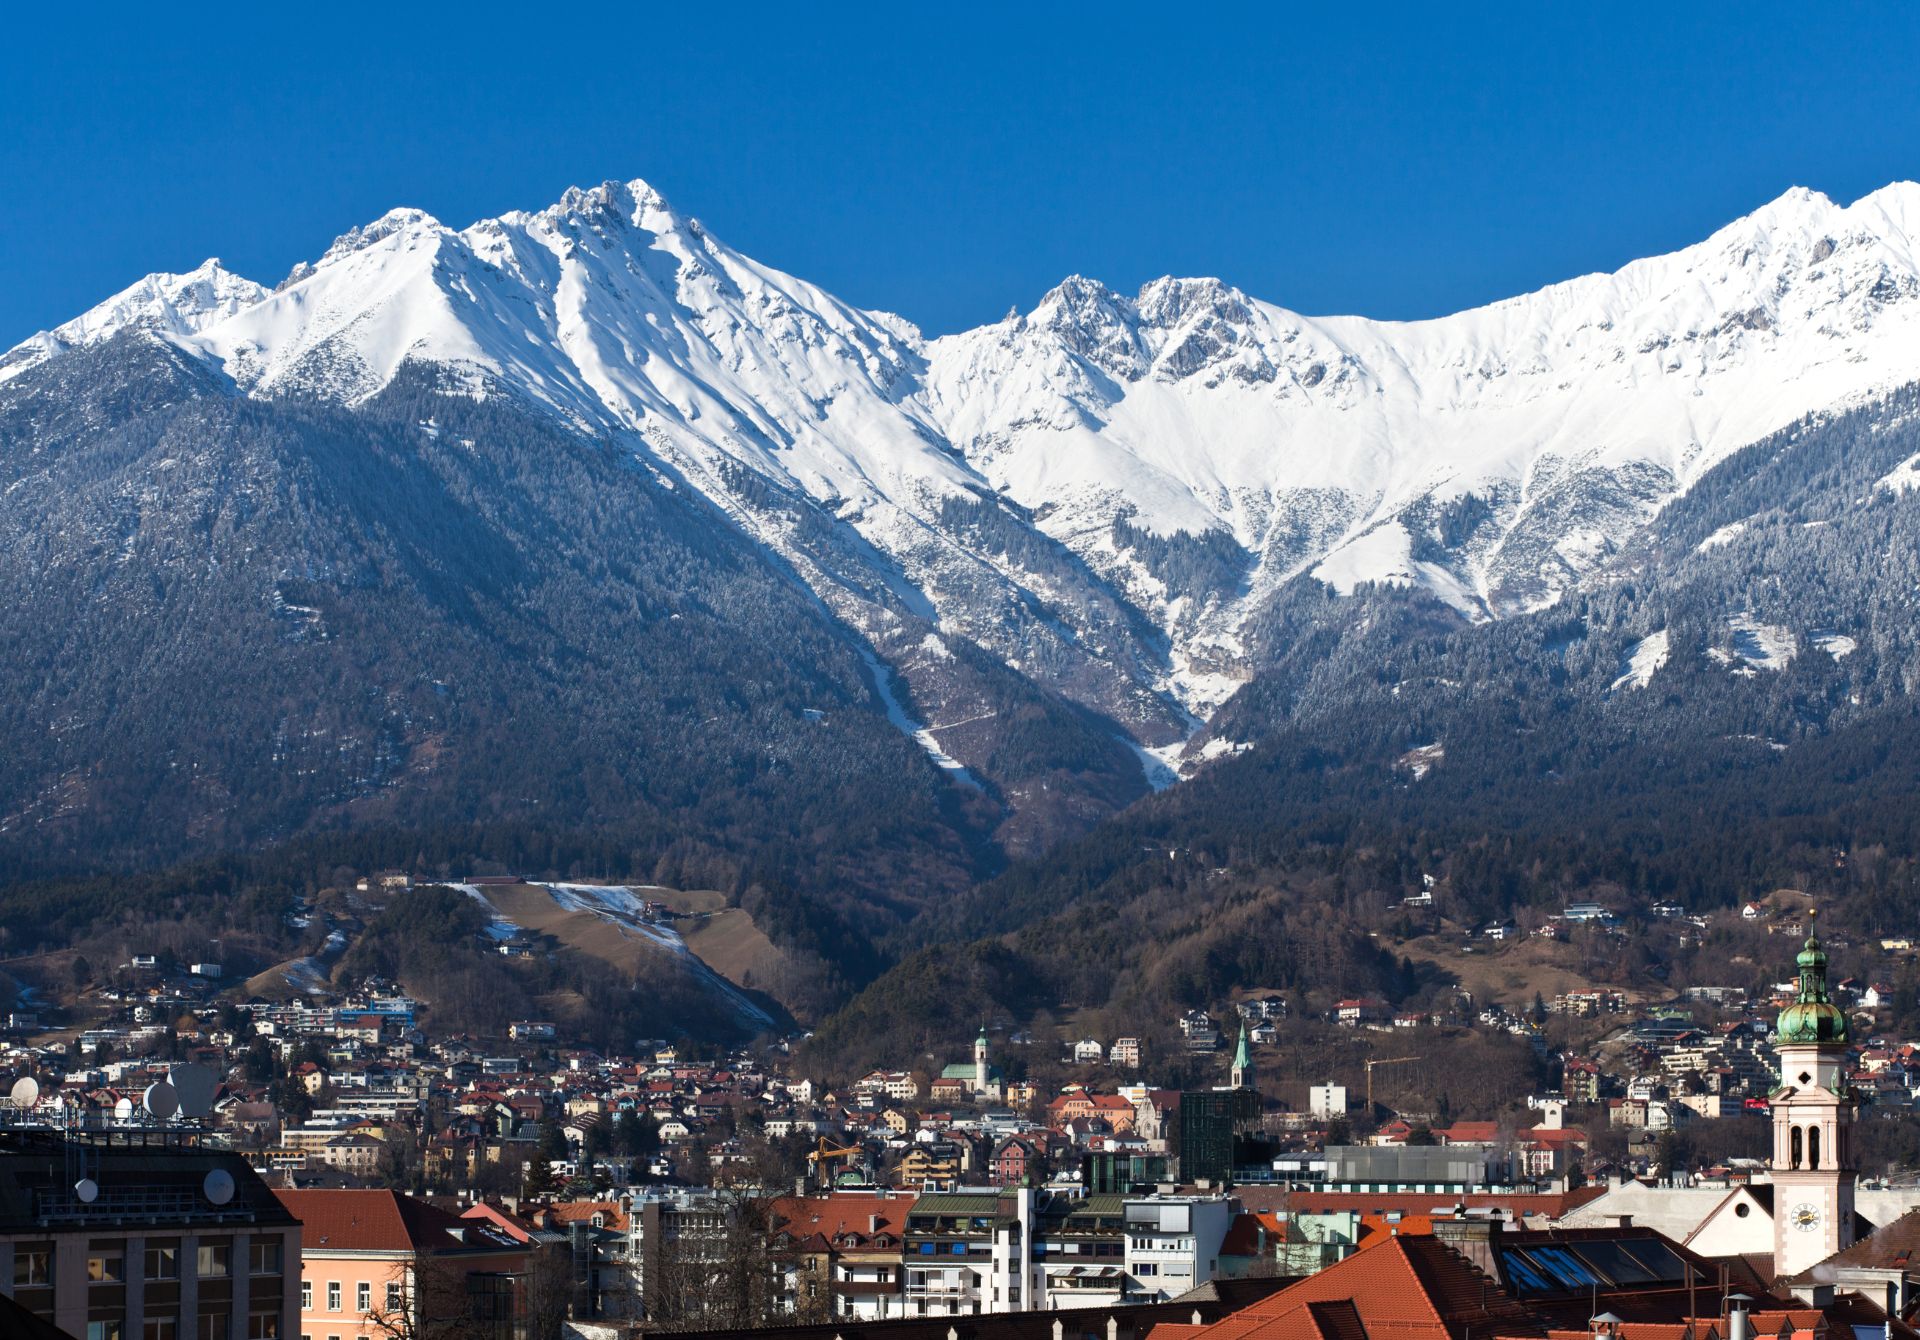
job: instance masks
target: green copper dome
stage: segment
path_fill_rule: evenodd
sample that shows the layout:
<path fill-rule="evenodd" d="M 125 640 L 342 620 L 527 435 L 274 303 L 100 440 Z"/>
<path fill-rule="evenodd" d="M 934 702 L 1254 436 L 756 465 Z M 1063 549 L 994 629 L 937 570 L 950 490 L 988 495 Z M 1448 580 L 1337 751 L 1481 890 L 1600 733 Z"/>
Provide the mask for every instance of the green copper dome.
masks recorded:
<path fill-rule="evenodd" d="M 1845 1044 L 1849 1037 L 1847 1015 L 1829 999 L 1826 979 L 1827 957 L 1815 936 L 1810 933 L 1797 959 L 1799 982 L 1797 1000 L 1779 1013 L 1776 1028 L 1775 1044 Z"/>

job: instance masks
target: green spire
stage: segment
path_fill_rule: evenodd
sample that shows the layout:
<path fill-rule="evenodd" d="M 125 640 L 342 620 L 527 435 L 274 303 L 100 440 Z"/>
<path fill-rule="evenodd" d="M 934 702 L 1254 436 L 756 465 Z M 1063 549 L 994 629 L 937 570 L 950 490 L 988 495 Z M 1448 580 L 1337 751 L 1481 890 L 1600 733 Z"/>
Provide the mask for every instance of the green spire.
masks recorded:
<path fill-rule="evenodd" d="M 1846 1015 L 1830 1000 L 1826 976 L 1828 959 L 1811 929 L 1813 914 L 1809 913 L 1810 932 L 1797 959 L 1798 987 L 1796 1001 L 1780 1012 L 1776 1028 L 1776 1043 L 1846 1044 L 1850 1036 Z"/>

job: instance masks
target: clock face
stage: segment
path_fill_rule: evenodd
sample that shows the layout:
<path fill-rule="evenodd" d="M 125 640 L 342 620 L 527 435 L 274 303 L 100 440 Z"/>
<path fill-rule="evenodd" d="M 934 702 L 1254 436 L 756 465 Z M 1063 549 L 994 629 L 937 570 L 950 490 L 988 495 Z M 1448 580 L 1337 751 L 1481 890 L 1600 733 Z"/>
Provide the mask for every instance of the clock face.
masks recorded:
<path fill-rule="evenodd" d="M 1790 1221 L 1795 1228 L 1804 1231 L 1812 1231 L 1819 1227 L 1822 1216 L 1819 1207 L 1811 1203 L 1804 1202 L 1793 1207 L 1790 1213 Z"/>

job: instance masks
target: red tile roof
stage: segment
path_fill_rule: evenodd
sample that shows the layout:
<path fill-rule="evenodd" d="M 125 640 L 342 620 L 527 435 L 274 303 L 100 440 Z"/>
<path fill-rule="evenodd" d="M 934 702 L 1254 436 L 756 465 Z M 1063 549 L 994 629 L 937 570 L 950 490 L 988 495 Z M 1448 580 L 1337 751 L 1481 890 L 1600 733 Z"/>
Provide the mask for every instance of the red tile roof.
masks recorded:
<path fill-rule="evenodd" d="M 889 1195 L 877 1193 L 835 1193 L 805 1197 L 788 1197 L 775 1201 L 773 1209 L 776 1220 L 798 1238 L 819 1234 L 831 1239 L 849 1233 L 865 1236 L 875 1233 L 887 1233 L 897 1236 L 903 1233 L 906 1215 L 917 1197 L 910 1195 Z"/>
<path fill-rule="evenodd" d="M 1543 1330 L 1535 1318 L 1458 1253 L 1431 1237 L 1392 1237 L 1374 1249 L 1360 1252 L 1194 1334 L 1200 1340 L 1355 1340 L 1359 1334 L 1390 1336 L 1397 1340 L 1466 1340 L 1470 1336 L 1539 1336 Z M 1174 1340 L 1156 1327 L 1149 1340 Z M 1364 1317 L 1364 1333 L 1355 1329 Z"/>
<path fill-rule="evenodd" d="M 578 1222 L 590 1222 L 596 1214 L 602 1216 L 602 1225 L 611 1230 L 625 1232 L 628 1226 L 628 1218 L 616 1201 L 584 1201 L 556 1202 L 544 1211 L 548 1226 L 563 1226 Z"/>
<path fill-rule="evenodd" d="M 443 1253 L 479 1250 L 514 1250 L 518 1245 L 492 1224 L 461 1218 L 415 1198 L 384 1189 L 275 1189 L 276 1198 L 304 1225 L 301 1244 L 305 1256 L 318 1256 L 333 1252 Z"/>

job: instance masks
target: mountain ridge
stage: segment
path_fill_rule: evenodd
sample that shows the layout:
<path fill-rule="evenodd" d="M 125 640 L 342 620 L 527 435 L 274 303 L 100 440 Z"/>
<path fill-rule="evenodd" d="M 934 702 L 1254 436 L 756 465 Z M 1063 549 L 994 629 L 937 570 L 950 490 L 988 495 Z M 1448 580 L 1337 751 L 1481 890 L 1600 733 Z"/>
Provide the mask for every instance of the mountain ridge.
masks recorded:
<path fill-rule="evenodd" d="M 1214 279 L 1160 278 L 1127 297 L 1080 275 L 1063 280 L 1026 314 L 931 341 L 901 317 L 862 310 L 731 249 L 641 180 L 570 189 L 555 204 L 454 228 L 407 207 L 348 231 L 270 292 L 209 264 L 188 276 L 154 276 L 0 359 L 0 382 L 131 326 L 218 367 L 249 397 L 310 396 L 350 407 L 379 392 L 410 362 L 439 366 L 475 395 L 516 394 L 580 433 L 617 439 L 659 475 L 700 491 L 799 577 L 924 699 L 925 715 L 961 716 L 966 697 L 903 651 L 942 633 L 969 637 L 1020 674 L 1106 717 L 1130 744 L 1169 756 L 1257 670 L 1275 603 L 1292 582 L 1314 580 L 1344 596 L 1372 583 L 1423 588 L 1469 622 L 1543 608 L 1575 589 L 1719 459 L 1810 411 L 1842 407 L 1908 379 L 1920 366 L 1920 186 L 1897 182 L 1845 206 L 1797 187 L 1690 247 L 1457 313 L 1410 323 L 1298 315 Z"/>

